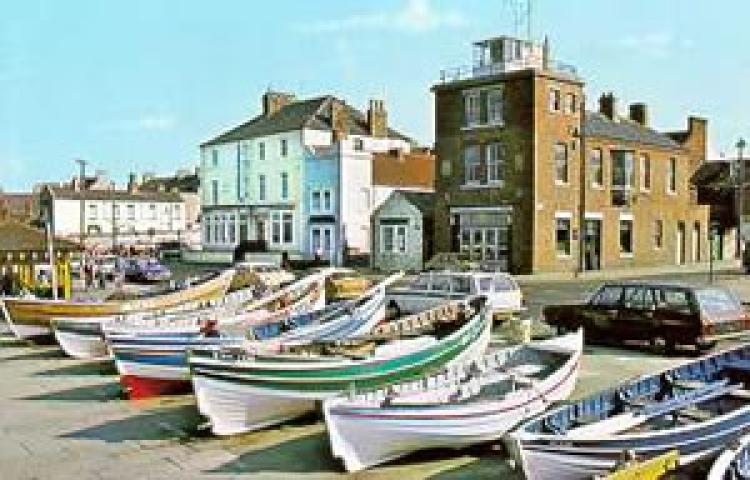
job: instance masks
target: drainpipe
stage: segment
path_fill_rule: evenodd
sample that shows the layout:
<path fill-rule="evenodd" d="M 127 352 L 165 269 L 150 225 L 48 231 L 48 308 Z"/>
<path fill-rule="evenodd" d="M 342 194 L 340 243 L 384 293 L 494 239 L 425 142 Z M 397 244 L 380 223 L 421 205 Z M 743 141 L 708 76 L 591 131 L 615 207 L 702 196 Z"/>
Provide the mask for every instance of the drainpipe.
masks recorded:
<path fill-rule="evenodd" d="M 578 235 L 578 260 L 575 275 L 577 277 L 585 270 L 584 266 L 585 258 L 584 254 L 585 240 L 584 232 L 585 224 L 586 198 L 587 178 L 586 172 L 587 168 L 586 162 L 587 158 L 586 153 L 585 130 L 586 110 L 585 93 L 582 92 L 580 110 L 579 144 L 580 156 L 579 181 L 580 183 Z"/>

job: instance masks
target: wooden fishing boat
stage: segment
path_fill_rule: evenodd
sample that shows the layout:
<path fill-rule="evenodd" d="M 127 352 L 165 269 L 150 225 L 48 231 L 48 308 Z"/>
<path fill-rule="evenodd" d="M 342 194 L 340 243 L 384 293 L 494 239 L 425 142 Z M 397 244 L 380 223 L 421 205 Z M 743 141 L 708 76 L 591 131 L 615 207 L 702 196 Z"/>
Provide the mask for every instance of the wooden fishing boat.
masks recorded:
<path fill-rule="evenodd" d="M 378 326 L 369 335 L 348 341 L 311 343 L 307 345 L 288 347 L 273 353 L 227 350 L 216 348 L 191 350 L 189 358 L 192 381 L 200 412 L 210 420 L 213 432 L 218 435 L 230 435 L 281 423 L 313 410 L 316 402 L 348 391 L 366 388 L 370 389 L 421 377 L 427 372 L 438 370 L 448 365 L 477 357 L 485 350 L 489 341 L 491 322 L 482 297 L 464 301 L 448 303 L 428 311 Z"/>
<path fill-rule="evenodd" d="M 314 311 L 325 312 L 325 296 L 324 291 L 325 273 L 310 276 L 255 302 L 243 311 L 230 315 L 224 310 L 215 311 L 207 316 L 167 319 L 159 319 L 155 322 L 105 325 L 105 339 L 115 361 L 122 385 L 131 399 L 145 398 L 157 395 L 189 391 L 190 383 L 186 352 L 189 347 L 205 345 L 242 343 L 249 335 L 265 333 L 270 336 L 269 324 L 277 324 L 280 330 L 284 325 L 305 327 L 314 319 L 305 314 Z M 295 318 L 291 323 L 283 324 L 290 317 Z"/>
<path fill-rule="evenodd" d="M 50 322 L 56 341 L 68 357 L 83 359 L 99 359 L 109 357 L 104 334 L 105 325 L 115 330 L 119 325 L 119 329 L 136 328 L 144 330 L 155 327 L 159 334 L 158 326 L 170 324 L 172 319 L 178 319 L 181 324 L 191 323 L 197 330 L 201 324 L 214 319 L 232 318 L 239 313 L 247 309 L 249 305 L 269 293 L 269 289 L 256 285 L 244 289 L 233 291 L 220 298 L 208 301 L 187 302 L 165 310 L 134 313 L 126 315 L 86 317 L 53 317 Z"/>
<path fill-rule="evenodd" d="M 566 399 L 575 387 L 583 345 L 582 330 L 564 336 L 512 347 L 498 351 L 489 351 L 479 358 L 460 363 L 420 379 L 354 395 L 326 400 L 323 407 L 333 456 L 342 459 L 347 472 L 357 471 L 398 458 L 416 450 L 441 447 L 458 448 L 498 439 L 524 419 L 542 412 L 554 402 Z"/>
<path fill-rule="evenodd" d="M 724 446 L 722 453 L 717 457 L 712 466 L 706 480 L 745 480 L 750 478 L 750 435 L 744 435 Z"/>
<path fill-rule="evenodd" d="M 750 423 L 750 391 L 746 389 L 750 380 L 750 345 L 745 344 L 720 352 L 650 375 L 646 375 L 550 411 L 522 425 L 506 439 L 508 447 L 530 480 L 557 479 L 561 480 L 588 479 L 595 475 L 605 475 L 616 467 L 624 452 L 632 452 L 639 458 L 648 459 L 677 449 L 682 466 L 716 454 L 722 446 L 738 436 Z"/>
<path fill-rule="evenodd" d="M 234 275 L 234 270 L 229 269 L 204 278 L 200 281 L 185 287 L 151 295 L 146 295 L 133 300 L 92 302 L 27 298 L 4 298 L 2 302 L 10 328 L 18 338 L 23 339 L 51 335 L 50 320 L 55 317 L 85 317 L 108 316 L 167 309 L 184 303 L 210 300 L 224 296 Z"/>

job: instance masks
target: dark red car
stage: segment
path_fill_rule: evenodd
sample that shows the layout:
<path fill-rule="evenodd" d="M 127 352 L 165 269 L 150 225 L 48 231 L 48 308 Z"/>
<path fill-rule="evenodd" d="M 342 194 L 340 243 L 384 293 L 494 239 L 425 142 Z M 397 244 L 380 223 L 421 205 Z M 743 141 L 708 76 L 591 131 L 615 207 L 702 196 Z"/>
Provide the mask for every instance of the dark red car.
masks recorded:
<path fill-rule="evenodd" d="M 548 305 L 542 310 L 546 322 L 562 331 L 572 330 L 582 326 L 588 340 L 638 340 L 664 346 L 668 350 L 673 350 L 676 345 L 694 345 L 700 350 L 711 348 L 718 340 L 746 333 L 750 328 L 750 316 L 736 296 L 728 290 L 717 287 L 698 287 L 676 283 L 664 283 L 640 281 L 604 283 L 584 304 L 558 305 Z"/>

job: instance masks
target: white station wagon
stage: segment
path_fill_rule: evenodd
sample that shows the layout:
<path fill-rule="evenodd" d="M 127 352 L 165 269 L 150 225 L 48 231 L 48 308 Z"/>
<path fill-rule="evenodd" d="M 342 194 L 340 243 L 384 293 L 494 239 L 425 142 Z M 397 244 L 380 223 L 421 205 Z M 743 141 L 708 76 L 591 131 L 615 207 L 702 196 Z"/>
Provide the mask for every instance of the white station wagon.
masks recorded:
<path fill-rule="evenodd" d="M 497 272 L 431 272 L 420 273 L 411 283 L 404 286 L 389 289 L 387 293 L 386 305 L 398 315 L 409 314 L 425 310 L 448 300 L 458 300 L 475 295 L 481 295 L 486 297 L 489 306 L 493 313 L 517 313 L 523 310 L 523 297 L 518 283 L 509 274 Z"/>

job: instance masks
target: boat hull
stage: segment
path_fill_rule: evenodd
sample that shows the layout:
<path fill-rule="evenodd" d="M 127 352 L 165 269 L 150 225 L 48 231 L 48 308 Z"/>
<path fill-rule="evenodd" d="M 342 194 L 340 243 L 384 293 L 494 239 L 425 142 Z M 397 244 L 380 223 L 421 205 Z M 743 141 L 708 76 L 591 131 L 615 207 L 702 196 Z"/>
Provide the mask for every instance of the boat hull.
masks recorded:
<path fill-rule="evenodd" d="M 278 370 L 273 368 L 264 371 L 224 364 L 220 361 L 190 356 L 192 382 L 196 391 L 200 388 L 201 394 L 196 396 L 200 411 L 210 420 L 213 432 L 219 435 L 239 433 L 285 422 L 313 410 L 316 402 L 337 396 L 352 388 L 382 386 L 422 377 L 427 370 L 439 369 L 480 356 L 486 349 L 489 342 L 492 319 L 483 311 L 481 321 L 473 322 L 451 341 L 414 354 L 368 363 L 350 362 L 340 366 L 324 365 L 308 365 L 301 370 L 294 370 L 294 365 L 277 377 Z M 298 381 L 283 375 L 299 376 Z M 229 396 L 222 392 L 233 392 Z"/>
<path fill-rule="evenodd" d="M 102 319 L 93 319 L 89 321 L 67 320 L 59 320 L 53 319 L 52 324 L 54 335 L 56 340 L 66 355 L 74 358 L 83 359 L 101 359 L 110 357 L 104 338 L 102 326 Z"/>
<path fill-rule="evenodd" d="M 342 459 L 347 471 L 354 472 L 398 458 L 418 450 L 433 448 L 461 448 L 502 438 L 506 433 L 524 419 L 540 413 L 547 409 L 552 403 L 566 399 L 572 392 L 577 381 L 582 347 L 582 333 L 559 339 L 572 355 L 561 368 L 532 389 L 520 390 L 508 397 L 495 400 L 470 401 L 462 404 L 443 404 L 387 407 L 347 405 L 347 399 L 338 399 L 324 403 L 323 407 L 333 456 Z"/>

